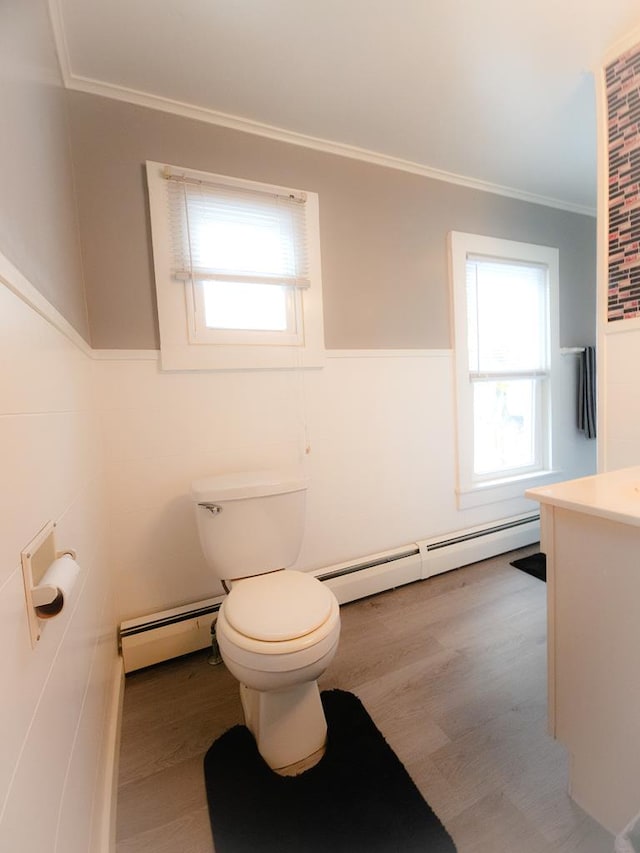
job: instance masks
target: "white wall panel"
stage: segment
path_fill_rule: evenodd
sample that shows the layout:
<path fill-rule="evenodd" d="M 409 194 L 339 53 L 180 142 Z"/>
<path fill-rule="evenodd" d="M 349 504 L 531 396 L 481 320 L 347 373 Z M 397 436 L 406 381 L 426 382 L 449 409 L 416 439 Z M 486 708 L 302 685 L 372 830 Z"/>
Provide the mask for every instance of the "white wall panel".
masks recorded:
<path fill-rule="evenodd" d="M 605 370 L 598 380 L 604 383 L 605 392 L 600 399 L 606 399 L 606 407 L 603 416 L 604 434 L 601 438 L 604 445 L 604 458 L 606 462 L 606 471 L 640 464 L 640 385 L 637 368 L 640 361 L 640 328 L 629 331 L 618 331 L 601 336 L 601 346 L 605 351 L 604 365 Z"/>
<path fill-rule="evenodd" d="M 455 490 L 455 441 L 451 351 L 329 352 L 325 368 L 303 372 L 273 371 L 177 374 L 161 372 L 153 358 L 108 359 L 105 352 L 98 363 L 101 419 L 107 456 L 113 563 L 117 576 L 120 618 L 132 618 L 216 595 L 222 590 L 211 576 L 201 555 L 189 492 L 191 480 L 212 474 L 301 463 L 310 478 L 305 538 L 297 569 L 310 570 L 538 508 L 524 498 L 463 511 L 457 509 Z M 574 356 L 560 361 L 562 411 L 556 413 L 560 427 L 559 480 L 590 473 L 595 469 L 595 443 L 586 441 L 576 430 L 576 362 Z"/>
<path fill-rule="evenodd" d="M 90 822 L 94 791 L 104 789 L 100 754 L 117 653 L 112 581 L 108 564 L 102 441 L 94 405 L 94 363 L 90 356 L 0 282 L 0 446 L 3 457 L 0 484 L 0 679 L 3 686 L 3 725 L 0 730 L 0 850 L 83 851 L 91 849 Z M 28 629 L 20 559 L 20 552 L 48 520 L 56 522 L 57 548 L 74 548 L 83 572 L 61 614 L 45 623 L 39 644 L 32 649 Z M 70 813 L 76 813 L 74 846 L 56 846 L 57 828 Z M 99 802 L 98 811 L 109 806 Z"/>

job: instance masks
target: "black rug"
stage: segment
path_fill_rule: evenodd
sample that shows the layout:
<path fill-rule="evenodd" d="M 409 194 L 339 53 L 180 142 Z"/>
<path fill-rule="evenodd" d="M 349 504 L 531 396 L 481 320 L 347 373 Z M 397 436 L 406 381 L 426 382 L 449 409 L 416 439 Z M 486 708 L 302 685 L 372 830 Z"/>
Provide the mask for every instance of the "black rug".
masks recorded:
<path fill-rule="evenodd" d="M 333 690 L 321 693 L 328 726 L 328 740 L 326 752 L 318 764 L 297 777 L 283 777 L 271 771 L 258 752 L 253 737 L 245 726 L 235 726 L 214 742 L 204 759 L 205 780 L 216 853 L 392 853 L 455 853 L 455 847 L 449 835 L 422 796 L 404 767 L 377 729 L 358 698 L 348 692 Z"/>
<path fill-rule="evenodd" d="M 542 553 L 536 553 L 529 556 L 511 562 L 511 565 L 541 580 L 546 582 L 546 556 Z"/>

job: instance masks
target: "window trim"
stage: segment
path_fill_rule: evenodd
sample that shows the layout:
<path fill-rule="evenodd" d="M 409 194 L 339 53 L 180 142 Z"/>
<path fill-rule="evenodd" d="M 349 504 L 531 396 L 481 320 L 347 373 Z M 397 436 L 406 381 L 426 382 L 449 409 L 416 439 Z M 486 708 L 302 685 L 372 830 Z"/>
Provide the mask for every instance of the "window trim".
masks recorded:
<path fill-rule="evenodd" d="M 325 360 L 319 226 L 319 203 L 317 193 L 224 176 L 147 160 L 146 168 L 151 226 L 151 231 L 160 336 L 161 366 L 163 370 L 177 370 L 277 369 L 323 367 Z M 193 293 L 191 280 L 182 284 L 172 276 L 171 239 L 165 173 L 167 168 L 197 179 L 210 179 L 230 185 L 274 193 L 305 194 L 309 265 L 311 285 L 307 289 L 296 288 L 299 326 L 302 343 L 269 343 L 251 342 L 248 335 L 245 343 L 233 343 L 233 334 L 220 336 L 216 342 L 194 339 Z"/>
<path fill-rule="evenodd" d="M 560 354 L 559 345 L 559 252 L 557 248 L 460 232 L 449 232 L 449 245 L 456 409 L 457 479 L 456 493 L 459 508 L 464 509 L 521 497 L 526 489 L 553 481 L 557 473 L 553 467 L 558 440 L 556 433 L 556 420 L 552 416 L 559 408 L 557 383 L 553 378 L 558 372 Z M 548 304 L 549 320 L 548 361 L 548 388 L 540 415 L 545 427 L 542 450 L 541 468 L 532 471 L 512 472 L 502 477 L 477 479 L 473 474 L 473 384 L 469 379 L 467 336 L 466 273 L 467 256 L 484 256 L 517 262 L 544 264 L 548 271 Z"/>

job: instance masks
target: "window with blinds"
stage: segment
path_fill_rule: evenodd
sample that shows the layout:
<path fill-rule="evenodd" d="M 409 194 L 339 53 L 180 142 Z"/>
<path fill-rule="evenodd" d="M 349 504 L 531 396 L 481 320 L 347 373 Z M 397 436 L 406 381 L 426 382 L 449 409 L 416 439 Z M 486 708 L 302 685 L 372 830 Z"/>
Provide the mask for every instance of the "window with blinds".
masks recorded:
<path fill-rule="evenodd" d="M 315 350 L 314 367 L 322 346 L 321 294 L 318 267 L 319 256 L 316 194 L 149 162 L 147 167 L 163 362 L 202 362 L 215 367 L 268 367 L 299 366 L 304 360 L 298 352 Z M 274 346 L 290 352 L 291 356 L 274 355 Z M 186 352 L 189 346 L 200 347 L 198 354 Z M 207 355 L 202 345 L 218 346 Z M 181 308 L 175 295 L 180 293 Z M 173 359 L 180 348 L 180 358 Z"/>
<path fill-rule="evenodd" d="M 558 249 L 453 232 L 450 240 L 454 310 L 459 491 L 459 506 L 474 506 L 521 494 L 526 486 L 535 485 L 535 478 L 551 474 L 553 429 L 552 422 L 552 353 L 558 350 L 557 328 Z"/>
<path fill-rule="evenodd" d="M 306 196 L 248 189 L 236 184 L 210 180 L 198 180 L 167 168 L 166 173 L 173 256 L 172 273 L 177 280 L 191 283 L 196 319 L 195 337 L 196 341 L 234 339 L 233 332 L 242 333 L 242 339 L 254 342 L 261 339 L 283 344 L 299 341 L 300 321 L 297 291 L 310 286 L 306 225 Z"/>

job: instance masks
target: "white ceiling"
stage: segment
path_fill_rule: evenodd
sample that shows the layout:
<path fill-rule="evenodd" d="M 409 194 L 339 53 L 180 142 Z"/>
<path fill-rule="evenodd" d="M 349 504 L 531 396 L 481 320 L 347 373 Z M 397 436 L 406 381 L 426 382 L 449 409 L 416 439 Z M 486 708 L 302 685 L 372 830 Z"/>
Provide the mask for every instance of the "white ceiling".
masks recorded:
<path fill-rule="evenodd" d="M 149 95 L 211 112 L 211 119 L 233 124 L 232 117 L 266 126 L 256 128 L 269 134 L 286 131 L 367 151 L 514 191 L 555 200 L 572 209 L 596 208 L 596 160 L 594 70 L 609 47 L 640 24 L 640 0 L 537 0 L 536 4 L 507 0 L 215 0 L 49 0 L 66 85 L 141 102 Z"/>

